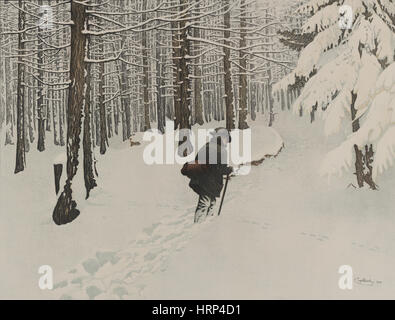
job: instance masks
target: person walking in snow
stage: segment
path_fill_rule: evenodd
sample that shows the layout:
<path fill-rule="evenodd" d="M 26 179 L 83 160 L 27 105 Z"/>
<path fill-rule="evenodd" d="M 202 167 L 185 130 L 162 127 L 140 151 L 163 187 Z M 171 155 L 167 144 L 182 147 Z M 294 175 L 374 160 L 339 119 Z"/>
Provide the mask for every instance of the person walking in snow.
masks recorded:
<path fill-rule="evenodd" d="M 228 176 L 233 172 L 233 168 L 228 166 L 227 157 L 227 145 L 231 142 L 231 138 L 227 129 L 223 128 L 217 128 L 214 133 L 212 139 L 204 146 L 199 150 L 194 163 L 189 163 L 185 164 L 182 170 L 182 174 L 187 176 L 191 179 L 189 185 L 199 196 L 197 207 L 195 212 L 194 223 L 201 222 L 207 215 L 213 215 L 213 208 L 216 202 L 216 198 L 220 196 L 221 191 L 223 187 L 223 176 Z"/>

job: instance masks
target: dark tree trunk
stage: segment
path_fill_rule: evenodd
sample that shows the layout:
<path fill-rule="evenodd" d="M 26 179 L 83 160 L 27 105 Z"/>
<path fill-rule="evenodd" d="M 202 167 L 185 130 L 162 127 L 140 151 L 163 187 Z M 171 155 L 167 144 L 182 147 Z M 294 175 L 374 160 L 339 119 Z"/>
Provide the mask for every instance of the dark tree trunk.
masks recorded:
<path fill-rule="evenodd" d="M 201 59 L 199 58 L 195 59 L 194 76 L 195 74 L 194 85 L 194 122 L 200 125 L 204 124 L 203 117 L 203 113 L 202 90 L 202 69 L 199 65 Z M 194 38 L 200 38 L 200 31 L 198 28 L 194 28 Z M 196 6 L 197 14 L 199 14 L 200 0 L 196 0 L 197 4 Z M 196 48 L 195 53 L 197 56 L 199 53 L 199 46 L 197 42 L 194 47 Z"/>
<path fill-rule="evenodd" d="M 292 92 L 289 90 L 287 90 L 287 109 L 289 110 L 291 109 L 292 99 Z"/>
<path fill-rule="evenodd" d="M 285 90 L 281 89 L 280 98 L 281 110 L 284 111 L 285 109 L 285 102 L 284 91 Z"/>
<path fill-rule="evenodd" d="M 119 113 L 119 106 L 117 102 L 117 100 L 113 105 L 114 123 L 114 131 L 117 136 L 119 132 L 119 118 L 120 120 Z"/>
<path fill-rule="evenodd" d="M 365 166 L 364 179 L 365 181 L 369 186 L 372 190 L 377 190 L 377 186 L 376 184 L 373 180 L 373 169 L 372 164 L 374 159 L 374 155 L 373 146 L 371 145 L 365 145 L 365 151 L 363 161 Z"/>
<path fill-rule="evenodd" d="M 233 94 L 233 89 L 231 71 L 230 50 L 227 46 L 231 46 L 230 39 L 230 26 L 231 28 L 230 19 L 230 12 L 229 1 L 225 0 L 224 5 L 225 3 L 224 10 L 225 10 L 224 17 L 224 25 L 225 29 L 224 34 L 224 43 L 226 47 L 224 47 L 224 57 L 223 61 L 224 69 L 225 77 L 224 75 L 225 95 L 226 117 L 226 127 L 229 131 L 235 128 L 234 110 L 233 99 L 234 99 Z"/>
<path fill-rule="evenodd" d="M 196 124 L 202 125 L 204 124 L 203 117 L 203 112 L 202 91 L 202 72 L 201 67 L 196 65 L 194 68 L 195 79 L 194 86 L 194 103 L 195 107 L 194 111 L 194 120 Z M 197 65 L 199 62 L 199 60 L 197 60 Z"/>
<path fill-rule="evenodd" d="M 62 92 L 62 96 L 61 103 L 59 109 L 59 134 L 60 146 L 64 146 L 65 144 L 64 130 L 65 122 L 65 106 L 68 105 L 68 95 L 69 91 L 67 90 L 63 90 Z M 66 51 L 64 55 L 64 60 L 63 67 L 65 70 L 68 66 L 67 59 L 67 53 Z M 65 44 L 67 41 L 67 33 L 63 31 L 63 40 Z"/>
<path fill-rule="evenodd" d="M 150 116 L 149 81 L 149 68 L 148 53 L 149 51 L 147 47 L 147 33 L 145 30 L 145 26 L 143 26 L 142 40 L 143 70 L 143 95 L 144 113 L 144 117 L 143 121 L 144 121 L 143 131 L 151 129 L 150 122 Z M 142 21 L 146 21 L 147 16 L 145 12 L 147 7 L 147 1 L 142 1 L 142 10 L 143 12 L 142 17 Z"/>
<path fill-rule="evenodd" d="M 23 58 L 20 56 L 25 54 L 24 32 L 21 31 L 25 29 L 25 20 L 24 5 L 22 0 L 19 0 L 18 7 L 19 5 L 18 16 L 18 31 L 19 29 L 18 38 L 18 58 L 17 99 L 17 136 L 16 157 L 15 174 L 16 174 L 24 170 L 25 166 L 25 118 L 24 109 L 25 87 L 23 83 L 25 76 L 25 67 L 23 63 Z"/>
<path fill-rule="evenodd" d="M 100 63 L 99 66 L 99 102 L 100 134 L 100 154 L 105 154 L 107 146 L 108 146 L 107 131 L 106 116 L 106 111 L 104 101 L 104 63 Z"/>
<path fill-rule="evenodd" d="M 34 93 L 33 89 L 29 88 L 28 91 L 27 97 L 28 97 L 26 105 L 27 105 L 28 111 L 27 117 L 28 121 L 28 133 L 29 139 L 27 140 L 31 143 L 35 142 L 34 141 L 34 131 L 33 127 L 35 122 L 34 119 L 34 111 L 33 107 L 34 101 L 33 103 L 34 97 Z M 29 80 L 29 84 L 32 88 L 34 86 L 34 82 Z"/>
<path fill-rule="evenodd" d="M 57 118 L 58 120 L 57 113 L 57 96 L 56 91 L 52 91 L 52 93 L 51 95 L 53 99 L 52 103 L 52 117 L 53 123 L 52 121 L 53 127 L 54 141 L 54 145 L 58 146 L 59 144 L 58 134 L 57 125 Z"/>
<path fill-rule="evenodd" d="M 113 113 L 112 112 L 113 108 L 112 105 L 113 101 L 111 101 L 110 103 L 109 101 L 109 106 L 110 107 L 106 108 L 107 128 L 107 136 L 109 140 L 113 135 L 113 122 L 112 117 Z M 108 140 L 107 141 L 108 143 Z"/>
<path fill-rule="evenodd" d="M 71 27 L 71 51 L 70 65 L 73 66 L 70 71 L 70 78 L 71 82 L 69 90 L 69 98 L 67 112 L 67 177 L 64 189 L 59 198 L 53 212 L 53 220 L 57 225 L 61 225 L 69 223 L 79 216 L 80 212 L 77 208 L 77 204 L 72 197 L 72 185 L 73 179 L 77 172 L 79 163 L 78 158 L 80 144 L 81 122 L 81 109 L 84 103 L 85 69 L 85 51 L 86 37 L 83 33 L 86 12 L 85 11 L 85 6 L 73 0 L 71 2 L 71 19 L 74 23 Z"/>
<path fill-rule="evenodd" d="M 272 74 L 270 69 L 268 71 L 268 87 L 267 85 L 268 93 L 268 97 L 269 115 L 269 126 L 270 128 L 273 124 L 275 119 L 274 110 L 274 101 L 272 93 Z M 270 66 L 268 67 L 270 68 Z"/>
<path fill-rule="evenodd" d="M 157 119 L 158 129 L 161 133 L 165 133 L 165 99 L 162 93 L 162 78 L 164 78 L 163 67 L 161 43 L 161 32 L 158 30 L 156 30 L 156 46 L 155 51 L 156 59 L 156 89 L 157 93 L 156 97 L 157 109 Z M 161 0 L 157 0 L 157 5 L 160 5 Z M 159 17 L 159 11 L 158 14 Z"/>
<path fill-rule="evenodd" d="M 51 131 L 51 113 L 50 102 L 47 98 L 45 103 L 46 107 L 46 115 L 45 117 L 46 131 Z"/>
<path fill-rule="evenodd" d="M 123 136 L 123 141 L 125 141 L 131 137 L 131 119 L 130 100 L 130 96 L 127 92 L 129 88 L 128 74 L 127 65 L 125 62 L 121 61 L 120 63 L 121 69 L 120 85 L 121 89 L 121 96 L 122 114 Z M 121 41 L 121 47 L 123 48 L 126 41 L 126 36 L 122 34 Z M 126 10 L 125 5 L 126 1 L 120 0 L 120 3 L 122 10 Z M 125 52 L 122 52 L 121 57 L 123 60 L 127 60 L 127 57 L 125 56 Z"/>
<path fill-rule="evenodd" d="M 356 173 L 357 181 L 358 185 L 360 188 L 364 186 L 364 180 L 363 176 L 364 176 L 363 156 L 357 145 L 354 145 L 354 148 L 356 156 L 355 168 L 356 170 L 355 175 Z M 358 131 L 360 127 L 359 123 L 359 119 L 356 119 L 357 110 L 355 108 L 355 103 L 358 95 L 353 92 L 351 92 L 351 107 L 352 127 L 352 131 L 354 132 Z"/>
<path fill-rule="evenodd" d="M 83 142 L 83 159 L 84 167 L 83 165 L 84 173 L 84 180 L 86 192 L 86 199 L 89 199 L 90 192 L 93 188 L 97 186 L 94 175 L 93 170 L 93 165 L 92 152 L 93 148 L 92 143 L 91 120 L 91 65 L 87 63 L 86 68 L 87 72 L 85 80 L 86 82 L 85 103 L 84 108 L 84 119 Z M 85 40 L 89 42 L 89 39 Z M 89 49 L 89 43 L 88 45 L 88 51 Z"/>
<path fill-rule="evenodd" d="M 42 83 L 44 75 L 42 70 L 43 60 L 43 48 L 41 36 L 39 34 L 38 39 L 38 45 L 37 62 L 41 69 L 38 72 L 38 78 L 37 82 L 38 88 L 37 113 L 38 117 L 38 132 L 37 149 L 41 152 L 45 150 L 45 126 L 44 103 L 44 91 L 43 93 L 44 88 Z M 39 6 L 43 4 L 42 0 L 39 0 L 38 2 Z"/>
<path fill-rule="evenodd" d="M 372 190 L 376 190 L 377 186 L 373 180 L 372 172 L 373 174 L 372 165 L 374 154 L 372 145 L 368 146 L 366 144 L 364 152 L 356 145 L 354 145 L 355 157 L 355 173 L 357 180 L 358 187 L 362 188 L 366 182 Z M 359 131 L 360 126 L 359 121 L 360 120 L 356 118 L 357 112 L 355 108 L 355 103 L 358 95 L 351 91 L 351 99 L 352 97 L 351 105 L 352 127 L 353 132 Z"/>
<path fill-rule="evenodd" d="M 62 99 L 59 106 L 59 140 L 60 146 L 64 146 L 65 145 L 64 136 L 64 106 L 67 99 Z"/>
<path fill-rule="evenodd" d="M 359 187 L 361 188 L 364 186 L 364 182 L 363 171 L 364 170 L 363 165 L 363 155 L 361 150 L 359 149 L 357 145 L 354 145 L 354 148 L 356 156 L 355 165 L 357 181 Z"/>
<path fill-rule="evenodd" d="M 174 95 L 173 93 L 174 99 L 174 129 L 178 128 L 180 124 L 181 112 L 181 100 L 180 95 L 181 97 L 180 87 L 179 82 L 180 84 L 180 58 L 181 52 L 180 48 L 179 25 L 176 21 L 171 23 L 172 33 L 172 49 L 173 71 L 173 79 Z"/>
<path fill-rule="evenodd" d="M 191 84 L 189 74 L 188 58 L 186 57 L 190 55 L 190 47 L 188 37 L 189 28 L 185 20 L 180 21 L 180 84 L 180 115 L 179 124 L 181 129 L 189 128 L 191 127 L 189 119 L 190 117 L 190 112 Z M 187 0 L 181 0 L 181 10 L 186 10 L 189 4 Z M 188 12 L 183 17 L 188 19 Z"/>
<path fill-rule="evenodd" d="M 251 82 L 250 85 L 251 89 L 250 110 L 251 120 L 255 121 L 256 117 L 256 113 L 257 101 L 256 97 L 257 89 L 257 84 L 253 82 Z"/>
<path fill-rule="evenodd" d="M 122 112 L 123 126 L 124 126 L 123 131 L 123 139 L 124 141 L 130 138 L 131 134 L 131 119 L 130 102 L 130 98 L 128 92 L 127 94 L 128 87 L 127 64 L 121 61 L 121 88 L 122 94 L 121 98 L 122 108 L 123 114 Z"/>
<path fill-rule="evenodd" d="M 239 72 L 240 72 L 239 79 L 239 104 L 238 108 L 239 112 L 239 123 L 238 125 L 239 129 L 243 130 L 248 128 L 247 119 L 247 102 L 248 98 L 247 93 L 247 55 L 244 51 L 240 51 L 239 64 L 240 65 Z M 240 48 L 244 48 L 247 46 L 246 35 L 246 15 L 245 0 L 241 0 L 240 5 L 240 11 L 241 9 L 240 18 L 240 42 L 239 44 Z"/>

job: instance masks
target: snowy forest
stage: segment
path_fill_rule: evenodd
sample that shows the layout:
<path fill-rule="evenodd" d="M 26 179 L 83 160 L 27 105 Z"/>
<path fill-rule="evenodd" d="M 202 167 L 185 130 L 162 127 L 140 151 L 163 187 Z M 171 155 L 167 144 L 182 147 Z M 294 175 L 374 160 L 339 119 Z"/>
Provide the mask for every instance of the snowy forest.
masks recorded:
<path fill-rule="evenodd" d="M 181 225 L 192 228 L 183 197 L 190 191 L 178 168 L 144 165 L 142 158 L 144 132 L 155 130 L 164 135 L 169 130 L 225 127 L 228 131 L 252 129 L 254 170 L 247 176 L 232 178 L 230 184 L 238 187 L 224 205 L 230 207 L 234 197 L 240 197 L 232 211 L 244 211 L 243 203 L 252 208 L 254 199 L 272 198 L 271 211 L 284 198 L 299 204 L 281 204 L 280 214 L 261 228 L 268 228 L 279 219 L 298 219 L 283 212 L 311 210 L 298 205 L 326 206 L 328 212 L 337 204 L 356 214 L 368 209 L 393 211 L 390 199 L 393 195 L 395 148 L 395 4 L 392 0 L 9 0 L 0 0 L 0 189 L 3 234 L 10 234 L 19 224 L 15 213 L 27 211 L 25 229 L 37 219 L 48 229 L 28 232 L 33 238 L 45 234 L 67 252 L 85 241 L 84 233 L 93 232 L 91 239 L 70 262 L 74 265 L 95 250 L 96 256 L 79 265 L 76 272 L 84 272 L 73 289 L 69 288 L 73 280 L 66 280 L 57 285 L 64 298 L 96 297 L 117 298 L 149 296 L 163 283 L 159 280 L 150 285 L 139 283 L 171 258 L 155 241 L 155 219 L 170 215 L 167 227 L 182 221 Z M 137 248 L 145 238 L 135 239 L 137 233 L 152 224 L 152 261 L 161 261 L 147 267 L 147 253 L 141 253 L 141 270 L 152 268 L 136 280 L 129 266 L 135 257 L 130 250 L 103 252 L 98 250 L 122 239 L 96 242 L 97 237 L 108 231 L 104 224 L 107 218 L 112 220 L 109 231 L 134 239 Z M 183 246 L 187 246 L 191 236 L 181 228 Z M 182 220 L 171 220 L 171 210 L 179 210 Z M 65 268 L 58 254 L 47 259 Z M 114 273 L 122 274 L 122 284 L 113 280 Z M 41 240 L 33 248 L 52 247 Z M 344 221 L 336 214 L 344 228 L 356 221 Z M 178 252 L 178 237 L 169 246 Z M 306 221 L 319 219 L 305 212 Z M 98 284 L 98 272 L 107 281 Z M 60 237 L 67 237 L 72 243 L 64 244 Z M 382 225 L 388 227 L 392 224 L 383 218 Z M 11 252 L 7 245 L 3 240 L 4 252 Z M 226 220 L 230 229 L 237 223 Z M 67 231 L 57 225 L 73 226 Z M 177 268 L 173 268 L 168 278 L 177 273 Z M 135 234 L 125 227 L 134 225 Z M 157 181 L 164 179 L 173 187 Z M 287 296 L 299 296 L 296 290 Z M 195 202 L 193 194 L 186 197 Z M 187 290 L 180 284 L 179 291 Z"/>
<path fill-rule="evenodd" d="M 136 132 L 144 132 L 154 126 L 164 133 L 166 118 L 174 121 L 174 129 L 185 128 L 213 120 L 226 120 L 226 129 L 248 129 L 247 118 L 254 119 L 257 112 L 269 112 L 274 122 L 272 83 L 284 76 L 289 71 L 295 56 L 277 40 L 271 39 L 276 32 L 278 23 L 276 8 L 267 7 L 255 1 L 122 1 L 80 2 L 78 1 L 2 1 L 2 73 L 3 77 L 2 102 L 5 144 L 14 144 L 16 148 L 15 174 L 22 172 L 28 164 L 27 154 L 32 147 L 43 153 L 47 144 L 67 147 L 67 181 L 54 212 L 54 222 L 61 224 L 72 221 L 78 214 L 71 190 L 72 181 L 79 168 L 78 153 L 83 152 L 83 168 L 87 197 L 96 184 L 94 173 L 94 147 L 101 154 L 105 154 L 113 135 L 120 135 L 125 142 Z M 288 90 L 280 94 L 283 108 L 297 95 L 294 91 Z M 297 26 L 301 20 L 297 17 L 283 20 L 290 26 Z M 15 79 L 9 81 L 10 73 Z"/>

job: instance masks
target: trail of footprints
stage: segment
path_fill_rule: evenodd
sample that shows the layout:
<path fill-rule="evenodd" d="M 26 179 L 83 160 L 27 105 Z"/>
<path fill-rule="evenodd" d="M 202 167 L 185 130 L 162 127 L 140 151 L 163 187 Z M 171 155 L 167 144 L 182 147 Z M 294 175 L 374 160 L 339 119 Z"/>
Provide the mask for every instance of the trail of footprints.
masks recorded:
<path fill-rule="evenodd" d="M 206 223 L 210 223 L 211 217 L 201 224 L 193 224 L 194 207 L 190 207 L 187 211 L 174 217 L 169 214 L 160 222 L 145 228 L 138 238 L 130 242 L 125 249 L 114 252 L 98 252 L 92 257 L 84 261 L 76 268 L 69 271 L 61 281 L 55 284 L 54 289 L 61 299 L 129 299 L 142 298 L 142 292 L 145 287 L 145 280 L 153 274 L 166 270 L 169 258 L 173 253 L 181 250 L 185 245 Z M 274 226 L 268 222 L 258 222 L 241 217 L 238 222 L 256 225 L 264 232 L 270 231 Z M 309 232 L 299 232 L 300 235 L 322 242 L 331 240 L 327 235 Z M 230 192 L 226 196 L 225 205 L 237 197 L 241 197 L 249 190 L 244 189 L 241 193 Z M 378 246 L 366 246 L 357 242 L 352 242 L 353 246 L 374 251 L 382 251 Z M 173 206 L 174 213 L 183 209 Z M 219 210 L 217 205 L 215 210 Z"/>
<path fill-rule="evenodd" d="M 383 251 L 379 246 L 372 244 L 374 245 L 363 244 L 356 241 L 354 241 L 351 243 L 353 247 L 361 249 L 363 249 L 376 252 L 381 252 Z M 301 232 L 300 235 L 312 238 L 312 239 L 323 242 L 329 240 L 329 237 L 325 235 L 312 233 L 305 232 Z"/>
<path fill-rule="evenodd" d="M 86 299 L 115 298 L 120 299 L 141 297 L 141 293 L 144 288 L 144 278 L 149 276 L 156 272 L 166 270 L 169 256 L 174 252 L 180 251 L 188 240 L 194 236 L 198 230 L 206 224 L 205 222 L 197 225 L 193 224 L 193 218 L 194 208 L 190 208 L 185 213 L 172 218 L 168 216 L 160 223 L 155 223 L 145 229 L 137 239 L 130 242 L 127 248 L 114 252 L 97 252 L 95 256 L 88 259 L 81 263 L 77 268 L 70 270 L 63 280 L 55 284 L 54 288 L 59 294 L 61 299 Z"/>
<path fill-rule="evenodd" d="M 323 234 L 310 232 L 299 232 L 299 235 L 310 238 L 310 239 L 321 242 L 325 242 L 330 240 L 329 236 Z M 260 222 L 262 223 L 244 218 L 243 219 L 239 219 L 239 222 L 259 226 L 261 229 L 270 231 L 274 227 L 271 223 L 267 222 Z M 376 245 L 363 244 L 356 241 L 352 241 L 352 246 L 356 248 L 368 250 L 374 252 L 383 252 L 383 249 Z"/>
<path fill-rule="evenodd" d="M 176 206 L 171 206 L 173 212 L 165 216 L 161 221 L 143 229 L 138 238 L 129 242 L 125 249 L 114 252 L 98 252 L 92 257 L 84 261 L 65 275 L 62 280 L 53 286 L 60 299 L 109 299 L 141 298 L 145 287 L 144 280 L 156 272 L 166 271 L 168 260 L 172 253 L 180 251 L 191 238 L 202 228 L 214 218 L 209 216 L 203 223 L 197 224 L 192 223 L 195 207 L 191 207 L 185 212 L 174 217 L 174 213 L 186 209 Z M 238 195 L 230 191 L 226 196 L 225 205 L 233 200 Z M 218 204 L 213 210 L 218 210 Z"/>

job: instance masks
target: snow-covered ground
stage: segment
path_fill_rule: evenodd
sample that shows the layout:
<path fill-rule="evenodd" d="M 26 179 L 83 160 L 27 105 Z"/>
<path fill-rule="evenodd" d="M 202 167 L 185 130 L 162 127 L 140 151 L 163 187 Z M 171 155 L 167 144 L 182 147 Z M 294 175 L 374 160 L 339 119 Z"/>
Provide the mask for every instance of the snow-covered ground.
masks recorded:
<path fill-rule="evenodd" d="M 41 154 L 32 150 L 28 155 L 28 168 L 23 174 L 13 175 L 14 147 L 6 147 L 1 168 L 0 281 L 0 298 L 146 299 L 197 298 L 205 299 L 324 298 L 394 298 L 395 280 L 392 270 L 395 260 L 394 232 L 395 218 L 393 213 L 395 172 L 391 170 L 378 180 L 380 191 L 358 190 L 348 186 L 354 179 L 351 174 L 331 181 L 331 186 L 318 175 L 324 154 L 337 144 L 322 136 L 322 122 L 318 121 L 311 125 L 289 113 L 280 113 L 274 127 L 283 139 L 285 146 L 277 157 L 265 160 L 261 166 L 253 167 L 249 175 L 235 177 L 230 180 L 221 216 L 210 218 L 198 226 L 192 223 L 197 197 L 187 186 L 188 180 L 180 174 L 180 165 L 145 165 L 142 158 L 144 145 L 131 147 L 114 139 L 107 154 L 98 158 L 99 186 L 87 201 L 83 200 L 84 192 L 77 192 L 82 182 L 76 182 L 74 194 L 81 193 L 77 204 L 82 213 L 73 223 L 60 227 L 53 224 L 51 216 L 56 199 L 54 190 L 52 162 L 63 149 L 52 148 Z M 40 265 L 49 265 L 53 268 L 55 287 L 52 291 L 40 290 L 38 285 Z M 338 286 L 340 265 L 350 265 L 354 272 L 354 288 L 343 292 Z M 271 154 L 267 150 L 281 147 L 277 139 L 268 139 L 271 131 L 263 127 L 264 122 L 259 121 L 253 124 L 256 131 L 267 133 L 261 140 L 262 154 Z"/>

